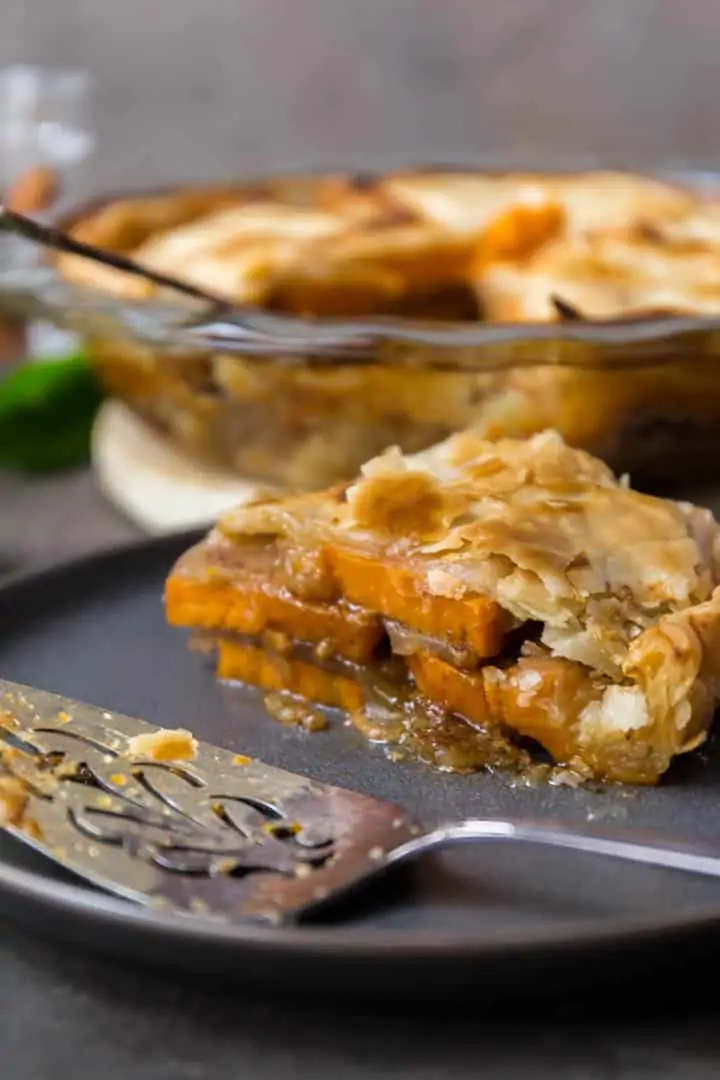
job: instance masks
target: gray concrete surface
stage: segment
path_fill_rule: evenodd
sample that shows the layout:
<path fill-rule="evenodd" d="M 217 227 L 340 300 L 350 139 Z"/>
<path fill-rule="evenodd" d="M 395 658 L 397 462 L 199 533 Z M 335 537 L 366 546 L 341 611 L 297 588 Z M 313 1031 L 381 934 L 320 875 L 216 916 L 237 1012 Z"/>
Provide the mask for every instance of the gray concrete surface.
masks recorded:
<path fill-rule="evenodd" d="M 677 158 L 717 162 L 717 48 L 720 37 L 720 5 L 714 0 L 531 0 L 0 0 L 0 62 L 18 60 L 87 66 L 98 77 L 97 120 L 103 136 L 93 178 L 101 186 L 261 169 L 289 163 L 349 161 L 368 164 L 382 156 L 454 157 L 483 153 L 552 157 L 583 154 L 642 161 Z"/>

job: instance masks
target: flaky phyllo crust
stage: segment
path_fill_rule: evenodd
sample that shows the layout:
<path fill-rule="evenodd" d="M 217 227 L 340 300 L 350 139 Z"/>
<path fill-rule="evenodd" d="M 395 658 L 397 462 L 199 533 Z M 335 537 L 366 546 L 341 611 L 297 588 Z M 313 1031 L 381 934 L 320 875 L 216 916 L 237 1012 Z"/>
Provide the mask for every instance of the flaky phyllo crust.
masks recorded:
<path fill-rule="evenodd" d="M 313 566 L 316 595 L 325 604 L 360 601 L 367 607 L 367 586 L 357 586 L 369 566 L 382 592 L 378 568 L 400 567 L 412 583 L 409 621 L 422 631 L 422 611 L 446 612 L 447 644 L 470 651 L 471 661 L 453 661 L 462 671 L 448 679 L 437 668 L 450 666 L 436 654 L 407 656 L 409 676 L 419 690 L 453 710 L 540 742 L 554 759 L 589 777 L 652 783 L 666 770 L 673 756 L 697 747 L 704 739 L 720 694 L 720 611 L 718 526 L 709 511 L 635 492 L 597 459 L 569 447 L 551 431 L 525 441 L 486 441 L 473 433 L 461 433 L 421 453 L 406 456 L 394 448 L 367 463 L 355 482 L 316 494 L 259 502 L 227 513 L 204 544 L 213 548 L 259 541 L 276 546 L 286 566 Z M 396 576 L 389 583 L 402 591 L 404 578 Z M 380 615 L 389 614 L 381 597 Z"/>
<path fill-rule="evenodd" d="M 395 313 L 439 318 L 538 321 L 560 318 L 553 295 L 577 305 L 586 317 L 611 317 L 655 309 L 697 313 L 717 310 L 720 216 L 716 202 L 657 178 L 617 172 L 489 174 L 469 171 L 407 170 L 370 177 L 332 174 L 298 186 L 280 180 L 239 188 L 182 190 L 161 195 L 115 200 L 80 219 L 72 229 L 76 238 L 131 255 L 138 263 L 156 272 L 181 275 L 190 282 L 227 299 L 304 314 L 343 315 Z M 147 299 L 158 292 L 151 283 L 70 254 L 59 258 L 61 273 L 71 279 L 133 299 Z"/>

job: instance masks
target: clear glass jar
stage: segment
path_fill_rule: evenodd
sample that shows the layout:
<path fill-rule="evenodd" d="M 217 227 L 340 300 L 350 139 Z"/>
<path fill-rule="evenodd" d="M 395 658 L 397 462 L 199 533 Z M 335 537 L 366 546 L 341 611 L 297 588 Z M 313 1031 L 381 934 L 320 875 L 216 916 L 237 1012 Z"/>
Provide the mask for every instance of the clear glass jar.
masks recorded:
<path fill-rule="evenodd" d="M 83 70 L 47 69 L 31 65 L 12 65 L 0 69 L 0 197 L 9 207 L 45 220 L 51 219 L 60 199 L 78 200 L 88 189 L 86 166 L 95 144 L 90 114 L 92 87 L 91 75 Z M 4 323 L 0 328 L 0 362 L 19 358 L 23 354 L 40 357 L 65 353 L 75 345 L 75 338 L 47 323 Z M 0 235 L 0 268 L 4 270 L 33 264 L 43 257 L 38 248 L 11 235 Z"/>

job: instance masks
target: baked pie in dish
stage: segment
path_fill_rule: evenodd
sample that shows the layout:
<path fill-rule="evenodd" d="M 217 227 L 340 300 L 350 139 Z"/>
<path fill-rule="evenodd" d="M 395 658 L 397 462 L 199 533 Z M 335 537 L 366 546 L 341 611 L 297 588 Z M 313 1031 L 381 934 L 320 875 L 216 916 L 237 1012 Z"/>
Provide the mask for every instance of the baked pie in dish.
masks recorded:
<path fill-rule="evenodd" d="M 552 426 L 570 442 L 652 482 L 668 479 L 680 465 L 671 450 L 682 442 L 682 468 L 715 467 L 719 456 L 709 435 L 720 420 L 720 383 L 716 369 L 717 333 L 678 336 L 662 329 L 668 317 L 708 318 L 720 313 L 720 203 L 689 187 L 656 178 L 610 172 L 558 174 L 420 170 L 365 177 L 339 175 L 277 179 L 243 187 L 180 191 L 116 200 L 79 215 L 71 226 L 75 237 L 128 255 L 152 270 L 175 274 L 225 299 L 324 322 L 372 318 L 392 326 L 509 326 L 511 336 L 467 348 L 456 365 L 446 363 L 447 349 L 436 335 L 433 348 L 379 349 L 368 363 L 316 363 L 314 358 L 249 356 L 241 334 L 199 347 L 198 338 L 139 334 L 137 320 L 125 322 L 121 333 L 98 332 L 88 344 L 108 389 L 194 454 L 290 488 L 309 489 L 351 476 L 363 462 L 392 442 L 413 453 L 469 425 L 488 437 L 524 437 Z M 163 300 L 154 285 L 73 256 L 62 256 L 56 265 L 65 279 L 125 304 Z M 609 346 L 596 330 L 609 322 L 617 331 Z M 636 320 L 650 320 L 650 333 L 638 336 Z"/>
<path fill-rule="evenodd" d="M 417 172 L 373 178 L 341 177 L 319 178 L 303 192 L 266 189 L 219 193 L 216 202 L 210 196 L 179 194 L 174 210 L 172 197 L 114 203 L 75 225 L 76 238 L 124 252 L 155 272 L 176 274 L 222 298 L 302 314 L 330 316 L 434 311 L 441 296 L 451 317 L 467 314 L 471 297 L 477 306 L 474 316 L 483 318 L 485 306 L 483 283 L 487 269 L 498 263 L 522 264 L 550 241 L 562 240 L 579 259 L 585 239 L 617 236 L 637 246 L 638 309 L 649 307 L 642 295 L 645 267 L 640 246 L 650 230 L 658 239 L 657 261 L 673 256 L 675 246 L 684 247 L 688 230 L 700 235 L 703 221 L 715 211 L 700 209 L 700 201 L 681 188 L 652 179 L 617 173 L 593 173 L 565 176 L 534 174 L 485 175 L 481 174 Z M 64 275 L 140 300 L 157 294 L 158 286 L 65 254 L 59 261 Z M 695 239 L 695 245 L 712 247 L 713 237 Z"/>
<path fill-rule="evenodd" d="M 565 444 L 556 432 L 541 433 L 527 440 L 490 441 L 466 431 L 412 456 L 393 448 L 365 464 L 356 479 L 321 492 L 259 501 L 227 513 L 207 537 L 179 560 L 166 583 L 166 612 L 170 624 L 192 628 L 195 643 L 216 653 L 218 677 L 254 685 L 271 694 L 271 709 L 284 720 L 318 718 L 307 702 L 343 709 L 368 738 L 408 750 L 446 769 L 507 768 L 527 773 L 542 747 L 564 779 L 655 783 L 676 757 L 703 742 L 720 696 L 720 535 L 710 511 L 636 492 L 599 460 Z"/>

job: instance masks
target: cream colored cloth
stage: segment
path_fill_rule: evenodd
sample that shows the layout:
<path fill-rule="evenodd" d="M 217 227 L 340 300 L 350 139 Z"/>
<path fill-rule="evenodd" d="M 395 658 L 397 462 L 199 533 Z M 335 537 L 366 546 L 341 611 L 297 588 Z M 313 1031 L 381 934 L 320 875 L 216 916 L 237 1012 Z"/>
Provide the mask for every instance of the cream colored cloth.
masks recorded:
<path fill-rule="evenodd" d="M 92 440 L 92 464 L 101 490 L 105 496 L 138 525 L 153 536 L 190 528 L 208 526 L 223 512 L 269 490 L 232 474 L 212 469 L 190 459 L 170 446 L 163 438 L 120 403 L 110 400 L 103 405 L 96 419 Z"/>

